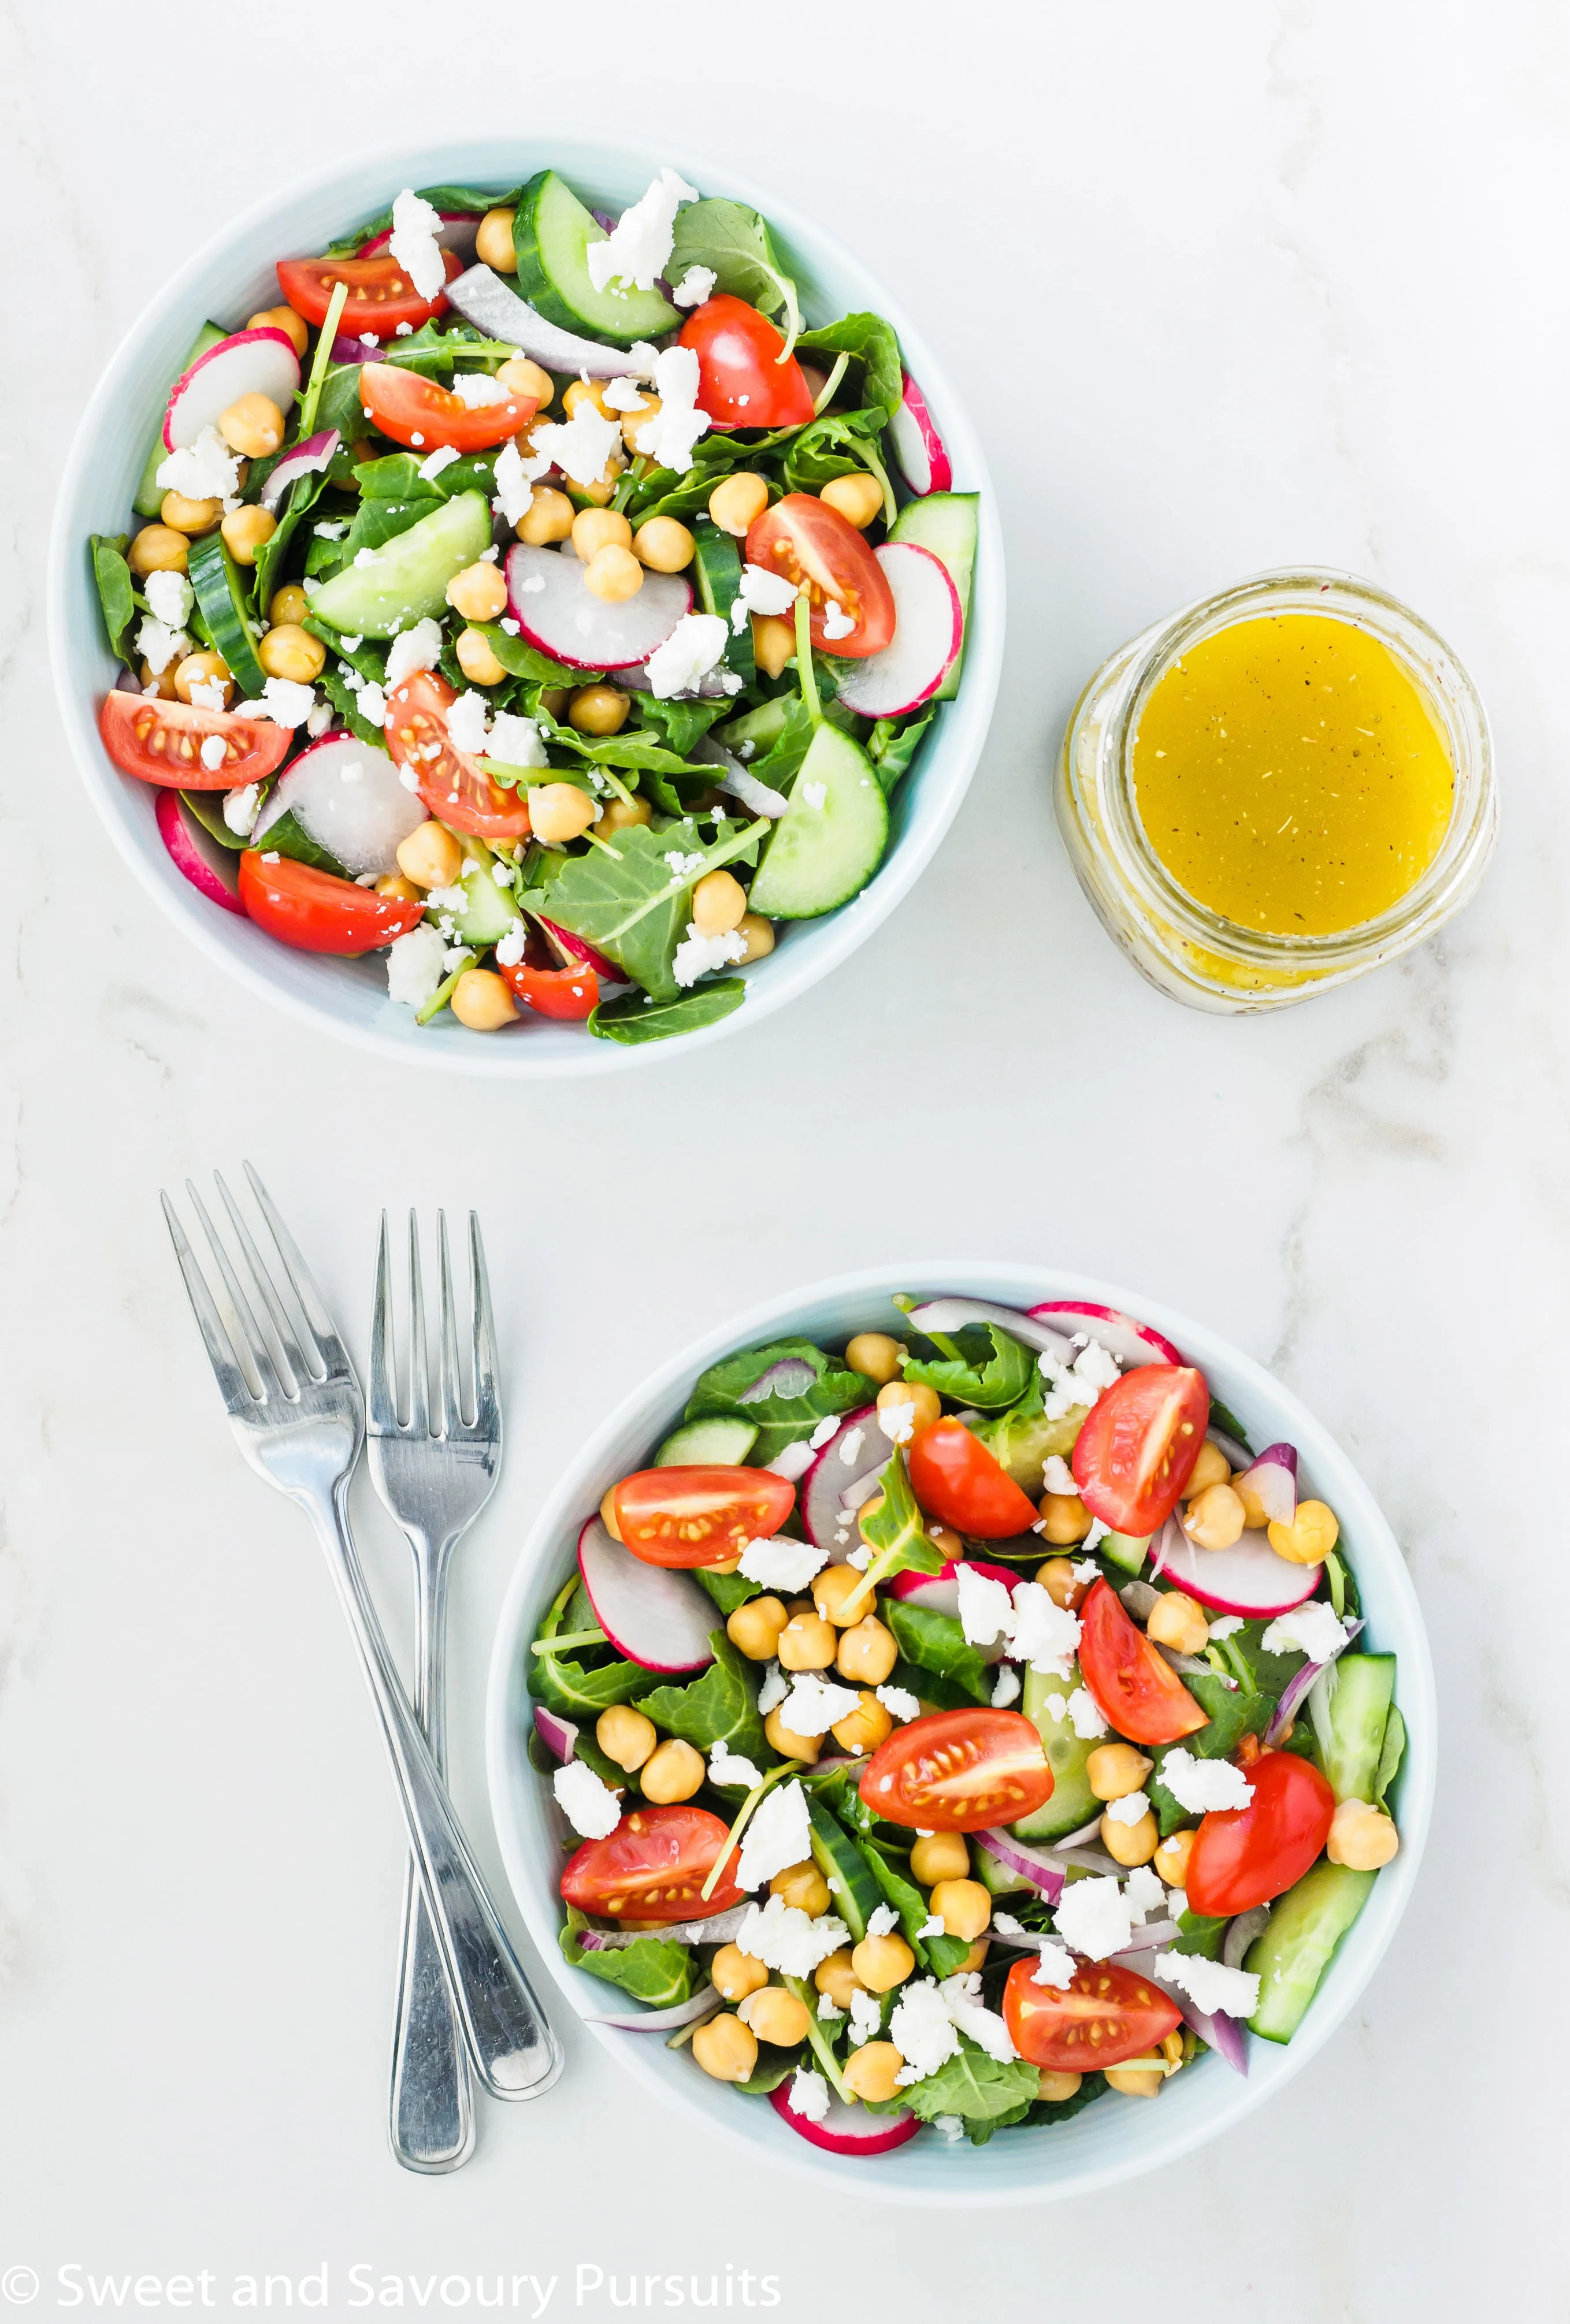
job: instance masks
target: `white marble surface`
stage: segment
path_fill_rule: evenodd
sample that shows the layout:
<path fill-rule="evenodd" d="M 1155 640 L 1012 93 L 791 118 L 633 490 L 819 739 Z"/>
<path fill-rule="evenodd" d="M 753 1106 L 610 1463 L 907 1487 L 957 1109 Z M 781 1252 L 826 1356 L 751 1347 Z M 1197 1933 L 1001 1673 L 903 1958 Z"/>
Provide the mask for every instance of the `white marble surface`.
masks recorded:
<path fill-rule="evenodd" d="M 349 2312 L 349 2265 L 416 2279 L 538 2273 L 568 2312 L 575 2269 L 777 2273 L 790 2318 L 1014 2313 L 1327 2320 L 1563 2315 L 1560 2029 L 1536 1998 L 1565 1938 L 1558 1556 L 1565 1429 L 1550 1323 L 1567 1270 L 1564 627 L 1570 617 L 1563 244 L 1570 34 L 1541 0 L 1355 9 L 1318 0 L 868 7 L 491 12 L 473 42 L 463 14 L 327 1 L 302 17 L 152 0 L 131 11 L 10 0 L 0 32 L 7 266 L 0 673 L 4 677 L 0 1424 L 0 2266 L 96 2273 L 330 2273 L 330 2313 Z M 346 1318 L 365 1315 L 377 1205 L 480 1205 L 499 1284 L 513 1435 L 503 1489 L 463 1557 L 454 1603 L 457 1787 L 485 1842 L 478 1713 L 490 1624 L 522 1531 L 564 1453 L 660 1353 L 741 1304 L 836 1268 L 922 1251 L 1044 1257 L 1150 1287 L 1277 1366 L 1363 1464 L 1405 1542 L 1430 1621 L 1445 1723 L 1439 1812 L 1416 1905 L 1361 2009 L 1277 2110 L 1166 2173 L 1083 2206 L 990 2220 L 854 2213 L 754 2177 L 651 2108 L 569 2027 L 568 2073 L 545 2104 L 486 2114 L 479 2158 L 451 2181 L 411 2181 L 385 2155 L 382 2107 L 401 1847 L 377 1748 L 319 1562 L 300 1524 L 243 1470 L 221 1423 L 155 1213 L 158 1183 L 249 1153 L 271 1179 Z M 949 844 L 903 908 L 832 982 L 756 1034 L 611 1084 L 511 1092 L 391 1074 L 217 981 L 160 919 L 85 812 L 50 696 L 39 599 L 52 478 L 92 380 L 128 320 L 198 236 L 337 142 L 480 119 L 586 115 L 675 134 L 756 172 L 862 242 L 970 390 L 1005 503 L 1013 651 L 989 752 Z M 1140 985 L 1080 901 L 1051 825 L 1046 766 L 1075 692 L 1105 650 L 1187 595 L 1293 558 L 1356 567 L 1409 598 L 1469 659 L 1494 716 L 1506 818 L 1496 867 L 1464 922 L 1396 970 L 1264 1024 L 1189 1016 Z M 365 1525 L 389 1605 L 405 1607 L 403 1554 L 374 1511 Z"/>

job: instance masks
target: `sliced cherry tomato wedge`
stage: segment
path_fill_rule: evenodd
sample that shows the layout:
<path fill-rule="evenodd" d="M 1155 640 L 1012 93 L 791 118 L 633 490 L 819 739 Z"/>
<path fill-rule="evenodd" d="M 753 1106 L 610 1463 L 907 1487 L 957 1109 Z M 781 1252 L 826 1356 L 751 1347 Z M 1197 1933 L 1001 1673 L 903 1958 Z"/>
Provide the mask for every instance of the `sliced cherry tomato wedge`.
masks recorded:
<path fill-rule="evenodd" d="M 1140 1745 L 1172 1744 L 1208 1723 L 1207 1716 L 1156 1646 L 1133 1622 L 1104 1578 L 1096 1580 L 1081 1610 L 1080 1673 L 1099 1711 L 1119 1734 Z"/>
<path fill-rule="evenodd" d="M 586 1021 L 599 1001 L 598 980 L 595 970 L 583 966 L 555 969 L 536 968 L 525 961 L 509 966 L 496 963 L 498 972 L 525 1005 L 548 1018 L 562 1021 Z"/>
<path fill-rule="evenodd" d="M 100 715 L 100 734 L 108 754 L 120 770 L 151 783 L 182 789 L 230 789 L 266 779 L 280 766 L 294 738 L 290 729 L 232 714 L 201 709 L 177 699 L 168 700 L 115 689 L 106 696 Z M 226 744 L 225 761 L 216 769 L 208 768 L 200 754 L 203 742 L 217 734 Z"/>
<path fill-rule="evenodd" d="M 679 344 L 696 350 L 700 368 L 697 401 L 716 429 L 766 429 L 801 425 L 813 419 L 813 398 L 794 355 L 780 362 L 785 340 L 766 318 L 740 298 L 721 293 L 696 309 L 680 330 Z"/>
<path fill-rule="evenodd" d="M 488 838 L 528 835 L 531 828 L 525 795 L 499 787 L 474 759 L 450 743 L 446 714 L 456 698 L 454 689 L 437 673 L 428 670 L 414 674 L 392 690 L 385 704 L 384 730 L 389 752 L 396 762 L 414 767 L 420 798 L 444 825 Z"/>
<path fill-rule="evenodd" d="M 1098 1397 L 1080 1431 L 1072 1455 L 1072 1471 L 1085 1508 L 1112 1530 L 1135 1536 L 1150 1536 L 1174 1510 L 1205 1441 L 1209 1419 L 1209 1391 L 1203 1374 L 1190 1367 L 1152 1364 L 1133 1368 Z"/>
<path fill-rule="evenodd" d="M 1143 1978 L 1116 1963 L 1087 1961 L 1077 1967 L 1067 1988 L 1036 1983 L 1034 1956 L 1015 1961 L 1004 1986 L 1003 2012 L 1007 2030 L 1021 2057 L 1038 2067 L 1058 2071 L 1091 2072 L 1145 2055 L 1182 2023 L 1181 2011 L 1167 1994 Z"/>
<path fill-rule="evenodd" d="M 874 1754 L 859 1784 L 861 1799 L 874 1814 L 896 1824 L 928 1831 L 968 1831 L 1014 1821 L 1035 1812 L 1052 1795 L 1054 1776 L 1034 1722 L 1013 1711 L 966 1708 L 925 1715 L 895 1730 Z"/>
<path fill-rule="evenodd" d="M 570 1858 L 561 1875 L 560 1892 L 565 1901 L 578 1911 L 599 1916 L 671 1923 L 706 1917 L 725 1911 L 743 1901 L 743 1892 L 734 1883 L 734 1854 L 706 1900 L 699 1895 L 704 1882 L 728 1837 L 728 1827 L 714 1813 L 685 1804 L 635 1807 L 607 1837 L 588 1841 Z"/>
<path fill-rule="evenodd" d="M 1202 1820 L 1188 1862 L 1186 1889 L 1192 1911 L 1208 1916 L 1230 1916 L 1247 1912 L 1280 1895 L 1307 1872 L 1325 1846 L 1335 1808 L 1333 1788 L 1321 1772 L 1308 1761 L 1290 1752 L 1269 1750 L 1246 1770 L 1254 1794 L 1243 1809 L 1210 1812 Z"/>
<path fill-rule="evenodd" d="M 836 658 L 865 658 L 889 644 L 895 629 L 895 608 L 890 585 L 864 538 L 836 511 L 814 495 L 795 493 L 771 506 L 754 521 L 746 537 L 746 560 L 805 587 L 811 605 L 810 632 L 813 646 Z M 832 598 L 855 626 L 852 632 L 829 639 L 824 630 L 826 599 Z"/>
<path fill-rule="evenodd" d="M 369 329 L 383 340 L 392 337 L 402 321 L 415 327 L 445 310 L 448 303 L 444 294 L 428 301 L 417 293 L 405 268 L 389 254 L 355 259 L 297 259 L 277 262 L 276 272 L 286 302 L 309 324 L 319 327 L 325 319 L 334 289 L 341 281 L 350 291 L 337 327 L 340 334 L 354 337 Z M 441 253 L 448 282 L 462 270 L 462 262 L 448 249 Z"/>
<path fill-rule="evenodd" d="M 614 1487 L 613 1501 L 620 1538 L 630 1552 L 646 1563 L 663 1566 L 700 1567 L 730 1561 L 743 1551 L 749 1540 L 775 1535 L 795 1504 L 795 1487 L 769 1470 L 716 1464 L 663 1467 L 634 1473 Z"/>
<path fill-rule="evenodd" d="M 419 924 L 425 906 L 384 896 L 282 855 L 268 862 L 263 850 L 248 849 L 239 856 L 239 899 L 251 918 L 270 935 L 292 946 L 312 952 L 354 956 L 387 945 Z"/>
<path fill-rule="evenodd" d="M 942 1418 L 914 1435 L 908 1451 L 911 1487 L 923 1510 L 945 1525 L 983 1539 L 1008 1539 L 1027 1532 L 1037 1520 L 1037 1508 L 991 1453 L 958 1419 Z"/>
<path fill-rule="evenodd" d="M 360 401 L 382 433 L 399 443 L 414 447 L 449 447 L 469 454 L 503 443 L 523 429 L 538 409 L 538 398 L 511 392 L 499 401 L 471 406 L 437 382 L 397 365 L 369 362 L 360 369 Z"/>

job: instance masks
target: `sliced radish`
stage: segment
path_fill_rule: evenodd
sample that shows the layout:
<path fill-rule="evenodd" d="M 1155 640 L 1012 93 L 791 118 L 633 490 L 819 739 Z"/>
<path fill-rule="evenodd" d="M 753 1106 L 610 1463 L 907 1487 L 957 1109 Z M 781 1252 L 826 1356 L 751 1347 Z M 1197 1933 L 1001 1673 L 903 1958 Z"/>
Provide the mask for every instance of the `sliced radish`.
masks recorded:
<path fill-rule="evenodd" d="M 154 805 L 158 832 L 177 868 L 199 892 L 226 910 L 245 918 L 245 910 L 238 897 L 236 852 L 225 848 L 185 807 L 177 789 L 159 788 Z"/>
<path fill-rule="evenodd" d="M 584 939 L 547 918 L 540 918 L 537 923 L 565 966 L 582 966 L 593 969 L 599 979 L 613 985 L 626 982 L 625 973 Z"/>
<path fill-rule="evenodd" d="M 1102 1305 L 1071 1301 L 1046 1303 L 1030 1309 L 1031 1316 L 1071 1339 L 1082 1333 L 1097 1342 L 1125 1370 L 1153 1362 L 1183 1367 L 1186 1360 L 1176 1347 L 1155 1330 L 1120 1312 Z"/>
<path fill-rule="evenodd" d="M 578 1562 L 583 1582 L 599 1624 L 619 1654 L 646 1668 L 665 1673 L 694 1673 L 714 1660 L 708 1635 L 718 1618 L 715 1605 L 680 1569 L 655 1567 L 635 1558 L 611 1536 L 597 1515 L 584 1525 L 578 1539 Z"/>
<path fill-rule="evenodd" d="M 798 1489 L 798 1508 L 806 1535 L 815 1546 L 828 1553 L 832 1562 L 843 1563 L 859 1544 L 853 1514 L 859 1503 L 849 1500 L 846 1496 L 864 1480 L 874 1480 L 887 1465 L 893 1448 L 879 1425 L 876 1406 L 863 1407 L 845 1417 L 836 1432 L 820 1450 Z M 868 1481 L 866 1498 L 875 1487 Z"/>
<path fill-rule="evenodd" d="M 1076 1353 L 1068 1337 L 1041 1322 L 1035 1313 L 1023 1313 L 993 1302 L 950 1296 L 909 1309 L 909 1322 L 921 1333 L 951 1335 L 973 1324 L 995 1324 L 1028 1346 L 1048 1355 L 1056 1364 L 1071 1365 Z"/>
<path fill-rule="evenodd" d="M 907 372 L 903 375 L 902 401 L 890 426 L 897 464 L 914 493 L 919 497 L 952 489 L 952 466 L 919 386 Z"/>
<path fill-rule="evenodd" d="M 191 447 L 208 426 L 216 428 L 222 415 L 245 394 L 258 393 L 267 396 L 287 418 L 300 383 L 300 364 L 291 341 L 282 330 L 268 326 L 238 332 L 217 343 L 196 359 L 171 389 L 162 428 L 163 443 L 169 452 Z"/>
<path fill-rule="evenodd" d="M 300 475 L 327 468 L 337 453 L 342 441 L 339 430 L 329 428 L 291 448 L 269 473 L 259 495 L 261 506 L 270 511 L 275 510 L 285 490 Z"/>
<path fill-rule="evenodd" d="M 681 698 L 695 696 L 713 699 L 729 696 L 736 689 L 725 683 L 726 673 L 721 665 L 701 674 L 694 685 L 681 690 Z M 646 667 L 642 663 L 625 668 L 621 674 L 621 682 L 628 688 L 636 692 L 651 691 L 651 682 Z M 696 749 L 693 755 L 699 758 L 707 755 L 700 749 Z"/>
<path fill-rule="evenodd" d="M 284 813 L 291 812 L 309 838 L 337 860 L 353 879 L 364 874 L 390 875 L 397 870 L 397 848 L 428 816 L 420 797 L 405 789 L 388 753 L 341 732 L 325 736 L 294 760 L 272 793 L 255 826 L 252 844 L 259 845 L 267 829 Z"/>
<path fill-rule="evenodd" d="M 634 374 L 645 366 L 627 350 L 606 347 L 558 327 L 545 318 L 488 266 L 475 263 L 447 285 L 448 301 L 464 318 L 495 339 L 512 342 L 526 355 L 551 371 L 599 379 Z"/>
<path fill-rule="evenodd" d="M 1174 1516 L 1167 1520 L 1151 1546 L 1151 1571 L 1164 1574 L 1206 1607 L 1250 1618 L 1272 1617 L 1290 1611 L 1314 1595 L 1323 1569 L 1320 1565 L 1306 1566 L 1282 1558 L 1270 1546 L 1264 1530 L 1246 1530 L 1231 1548 L 1207 1551 L 1194 1545 Z"/>
<path fill-rule="evenodd" d="M 1233 1483 L 1250 1489 L 1263 1507 L 1268 1521 L 1290 1525 L 1295 1518 L 1298 1501 L 1297 1478 L 1298 1458 L 1296 1448 L 1287 1443 L 1278 1443 L 1267 1447 Z"/>
<path fill-rule="evenodd" d="M 840 701 L 856 713 L 874 719 L 897 715 L 916 708 L 937 691 L 961 645 L 965 631 L 959 595 L 945 564 L 929 550 L 915 543 L 892 541 L 881 545 L 874 553 L 889 584 L 894 601 L 896 622 L 892 641 L 879 652 L 847 664 L 838 682 Z"/>
<path fill-rule="evenodd" d="M 676 576 L 648 572 L 634 596 L 615 604 L 598 598 L 586 586 L 583 563 L 551 548 L 516 543 L 508 555 L 506 569 L 511 611 L 527 641 L 564 664 L 596 669 L 621 669 L 643 661 L 668 640 L 692 604 L 688 583 Z"/>
<path fill-rule="evenodd" d="M 974 1572 L 1001 1583 L 1011 1592 L 1020 1577 L 1012 1571 L 978 1560 L 947 1561 L 937 1576 L 908 1571 L 894 1574 L 884 1586 L 890 1595 L 915 1607 L 957 1619 L 959 1613 L 958 1574 L 962 1563 Z M 974 1649 L 984 1663 L 1002 1661 L 1005 1646 L 1000 1641 Z"/>
<path fill-rule="evenodd" d="M 789 2103 L 793 2077 L 769 2092 L 770 2101 L 783 2121 L 811 2144 L 840 2155 L 872 2157 L 905 2144 L 921 2126 L 918 2117 L 908 2108 L 894 2116 L 869 2115 L 862 2106 L 847 2106 L 831 2092 L 828 2112 L 822 2121 L 815 2121 L 796 2111 Z"/>
<path fill-rule="evenodd" d="M 481 217 L 476 214 L 462 212 L 439 212 L 441 223 L 434 237 L 439 246 L 450 250 L 466 264 L 472 264 Z M 388 246 L 393 229 L 389 226 L 361 247 L 357 256 L 371 256 Z"/>

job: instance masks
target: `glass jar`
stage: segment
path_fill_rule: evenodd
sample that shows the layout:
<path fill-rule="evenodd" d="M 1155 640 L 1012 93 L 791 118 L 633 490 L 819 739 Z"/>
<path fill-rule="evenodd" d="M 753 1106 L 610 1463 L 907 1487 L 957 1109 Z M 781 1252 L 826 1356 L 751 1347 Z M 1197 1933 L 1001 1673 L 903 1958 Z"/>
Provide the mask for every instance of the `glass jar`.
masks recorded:
<path fill-rule="evenodd" d="M 1186 607 L 1124 645 L 1091 679 L 1070 716 L 1055 779 L 1057 821 L 1081 886 L 1109 932 L 1150 983 L 1187 1005 L 1214 1013 L 1256 1012 L 1288 1006 L 1391 960 L 1433 934 L 1471 899 L 1492 853 L 1498 819 L 1489 729 L 1481 700 L 1467 672 L 1436 633 L 1396 599 L 1353 576 L 1305 567 L 1261 575 Z M 1137 811 L 1132 751 L 1141 716 L 1154 687 L 1177 659 L 1217 632 L 1242 621 L 1285 613 L 1326 615 L 1355 624 L 1381 641 L 1422 695 L 1446 743 L 1455 778 L 1451 817 L 1438 853 L 1412 889 L 1380 916 L 1335 935 L 1288 936 L 1251 930 L 1207 908 L 1178 885 L 1150 844 Z"/>

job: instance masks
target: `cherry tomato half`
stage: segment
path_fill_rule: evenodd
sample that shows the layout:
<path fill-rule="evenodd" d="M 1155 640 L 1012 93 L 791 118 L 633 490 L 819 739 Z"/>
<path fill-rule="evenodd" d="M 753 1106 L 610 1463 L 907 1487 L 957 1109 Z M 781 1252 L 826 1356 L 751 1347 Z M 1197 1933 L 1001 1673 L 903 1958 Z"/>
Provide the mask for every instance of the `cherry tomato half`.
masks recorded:
<path fill-rule="evenodd" d="M 1330 1783 L 1312 1763 L 1288 1751 L 1264 1751 L 1247 1771 L 1254 1796 L 1244 1809 L 1207 1812 L 1201 1823 L 1188 1863 L 1186 1888 L 1192 1911 L 1208 1916 L 1233 1916 L 1279 1897 L 1307 1871 L 1325 1848 L 1336 1804 Z"/>
<path fill-rule="evenodd" d="M 531 828 L 525 794 L 502 788 L 471 757 L 450 743 L 446 715 L 457 695 L 439 674 L 428 669 L 415 674 L 392 690 L 385 704 L 384 730 L 389 752 L 397 763 L 414 766 L 420 798 L 434 815 L 448 826 L 489 838 L 528 835 Z M 439 747 L 435 758 L 427 755 L 433 744 Z"/>
<path fill-rule="evenodd" d="M 538 409 L 538 398 L 513 393 L 496 402 L 471 406 L 440 383 L 399 365 L 368 362 L 360 371 L 359 400 L 382 434 L 411 448 L 452 447 L 466 455 L 499 445 L 523 429 Z"/>
<path fill-rule="evenodd" d="M 1173 1511 L 1204 1443 L 1209 1418 L 1209 1393 L 1204 1376 L 1194 1368 L 1149 1363 L 1126 1373 L 1097 1398 L 1079 1433 L 1072 1456 L 1073 1473 L 1085 1508 L 1112 1530 L 1135 1536 L 1151 1536 Z"/>
<path fill-rule="evenodd" d="M 626 1549 L 647 1563 L 695 1568 L 727 1562 L 743 1553 L 749 1540 L 775 1535 L 795 1504 L 795 1486 L 771 1471 L 719 1464 L 662 1467 L 634 1473 L 615 1486 L 613 1501 L 619 1535 Z"/>
<path fill-rule="evenodd" d="M 498 972 L 525 1005 L 548 1018 L 562 1021 L 586 1021 L 598 1002 L 598 979 L 594 969 L 581 966 L 547 970 L 531 965 L 525 961 L 511 965 L 496 964 Z"/>
<path fill-rule="evenodd" d="M 343 281 L 350 291 L 337 327 L 339 333 L 353 337 L 368 329 L 383 340 L 393 335 L 402 321 L 416 327 L 446 309 L 448 301 L 441 293 L 429 301 L 419 296 L 402 264 L 388 254 L 355 259 L 298 259 L 277 262 L 276 272 L 286 302 L 311 326 L 323 324 L 335 286 Z M 452 251 L 441 253 L 448 281 L 462 271 L 462 263 Z"/>
<path fill-rule="evenodd" d="M 685 1804 L 635 1807 L 607 1837 L 588 1841 L 571 1857 L 561 1874 L 560 1892 L 566 1903 L 586 1914 L 645 1921 L 676 1922 L 706 1917 L 728 1910 L 743 1899 L 732 1877 L 737 1858 L 734 1855 L 707 1901 L 700 1896 L 701 1886 L 728 1836 L 728 1827 L 716 1814 Z"/>
<path fill-rule="evenodd" d="M 150 783 L 182 789 L 230 789 L 265 779 L 277 770 L 293 741 L 291 730 L 267 722 L 199 708 L 185 703 L 117 690 L 106 695 L 100 715 L 100 734 L 108 754 L 120 770 Z M 227 752 L 221 766 L 209 770 L 200 756 L 202 742 L 217 734 L 224 739 Z"/>
<path fill-rule="evenodd" d="M 1008 2031 L 1021 2057 L 1038 2067 L 1058 2071 L 1093 2072 L 1146 2054 L 1182 2023 L 1180 2009 L 1163 1991 L 1131 1970 L 1112 1962 L 1083 1962 L 1067 1987 L 1042 1985 L 1034 1980 L 1034 1956 L 1015 1961 L 1003 1987 L 1003 2014 Z"/>
<path fill-rule="evenodd" d="M 267 862 L 263 850 L 249 849 L 240 855 L 238 881 L 241 903 L 256 924 L 281 942 L 311 952 L 356 956 L 390 943 L 419 924 L 425 906 L 384 896 L 282 855 Z"/>
<path fill-rule="evenodd" d="M 741 299 L 722 292 L 696 309 L 680 330 L 679 344 L 696 350 L 700 368 L 697 402 L 716 429 L 766 429 L 801 425 L 813 419 L 813 398 L 794 355 L 780 362 L 785 341 L 767 318 Z"/>
<path fill-rule="evenodd" d="M 943 1524 L 981 1539 L 1009 1539 L 1027 1532 L 1037 1520 L 1036 1508 L 993 1455 L 959 1420 L 948 1416 L 915 1434 L 908 1450 L 911 1487 L 922 1509 Z"/>
<path fill-rule="evenodd" d="M 893 638 L 896 611 L 889 582 L 865 539 L 836 511 L 814 495 L 794 492 L 770 507 L 754 521 L 746 537 L 746 560 L 805 587 L 811 605 L 810 633 L 813 645 L 827 654 L 842 658 L 864 658 L 881 650 Z M 855 626 L 850 632 L 829 639 L 824 630 L 826 599 L 832 598 Z"/>
<path fill-rule="evenodd" d="M 1208 1723 L 1207 1716 L 1153 1643 L 1136 1626 L 1104 1578 L 1096 1580 L 1081 1610 L 1080 1667 L 1083 1679 L 1102 1714 L 1119 1734 L 1136 1743 L 1159 1745 L 1175 1742 Z"/>
<path fill-rule="evenodd" d="M 1034 1722 L 1013 1711 L 966 1708 L 925 1715 L 897 1729 L 873 1755 L 858 1787 L 863 1802 L 873 1813 L 891 1822 L 928 1831 L 968 1831 L 1014 1821 L 1035 1812 L 1052 1795 L 1054 1776 Z"/>

